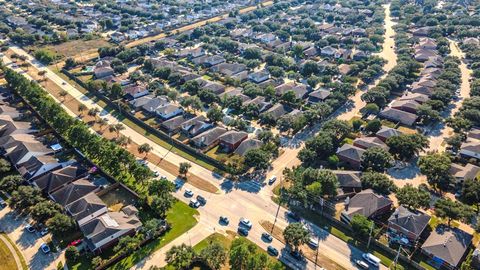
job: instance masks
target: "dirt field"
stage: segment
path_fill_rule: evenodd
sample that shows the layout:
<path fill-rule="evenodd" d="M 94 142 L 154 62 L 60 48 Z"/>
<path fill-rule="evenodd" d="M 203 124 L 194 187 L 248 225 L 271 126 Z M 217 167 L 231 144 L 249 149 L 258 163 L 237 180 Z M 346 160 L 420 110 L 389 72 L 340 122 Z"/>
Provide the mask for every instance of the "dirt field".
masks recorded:
<path fill-rule="evenodd" d="M 96 53 L 98 48 L 107 46 L 111 46 L 112 44 L 100 37 L 92 40 L 72 40 L 61 44 L 55 45 L 51 45 L 35 48 L 30 48 L 34 50 L 37 49 L 46 49 L 56 53 L 66 58 L 70 57 L 74 57 L 79 59 L 86 58 L 83 60 L 86 60 L 88 56 L 92 53 Z"/>

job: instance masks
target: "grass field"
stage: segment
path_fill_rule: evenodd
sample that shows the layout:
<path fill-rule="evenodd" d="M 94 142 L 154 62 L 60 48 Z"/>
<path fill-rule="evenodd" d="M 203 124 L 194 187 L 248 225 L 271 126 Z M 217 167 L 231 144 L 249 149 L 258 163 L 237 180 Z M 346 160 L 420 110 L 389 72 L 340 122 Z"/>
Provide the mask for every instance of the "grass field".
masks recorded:
<path fill-rule="evenodd" d="M 185 203 L 178 201 L 167 215 L 167 220 L 171 226 L 171 229 L 163 236 L 154 241 L 151 242 L 138 250 L 118 263 L 108 269 L 129 269 L 144 258 L 167 244 L 184 233 L 192 228 L 198 222 L 193 216 L 198 215 L 198 211 L 190 207 Z"/>
<path fill-rule="evenodd" d="M 12 254 L 7 246 L 3 241 L 4 240 L 0 240 L 0 261 L 2 262 L 0 265 L 0 270 L 9 270 L 18 269 L 14 258 L 14 254 Z"/>
<path fill-rule="evenodd" d="M 36 48 L 30 48 L 34 50 L 41 49 L 46 49 L 56 53 L 66 58 L 71 57 L 81 57 L 83 53 L 85 53 L 88 51 L 96 50 L 101 47 L 109 46 L 113 45 L 103 38 L 99 37 L 91 40 L 81 40 L 83 39 L 69 41 L 56 45 L 52 45 L 44 46 Z"/>

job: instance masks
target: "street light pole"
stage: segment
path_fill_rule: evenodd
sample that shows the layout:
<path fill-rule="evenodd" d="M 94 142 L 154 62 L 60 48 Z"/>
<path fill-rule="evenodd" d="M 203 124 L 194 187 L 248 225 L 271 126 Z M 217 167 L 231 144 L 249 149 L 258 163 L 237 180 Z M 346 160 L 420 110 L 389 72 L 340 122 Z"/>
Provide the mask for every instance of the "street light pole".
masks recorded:
<path fill-rule="evenodd" d="M 369 247 L 371 240 L 371 235 L 373 231 L 374 224 L 372 221 L 372 226 L 370 228 L 369 237 L 367 247 L 367 249 L 368 251 Z"/>
<path fill-rule="evenodd" d="M 283 199 L 283 191 L 284 193 L 283 186 L 283 177 L 282 177 L 279 184 L 280 186 L 280 196 L 278 206 L 276 213 L 274 222 L 271 229 L 271 234 L 273 234 L 273 230 L 277 221 L 278 216 Z"/>

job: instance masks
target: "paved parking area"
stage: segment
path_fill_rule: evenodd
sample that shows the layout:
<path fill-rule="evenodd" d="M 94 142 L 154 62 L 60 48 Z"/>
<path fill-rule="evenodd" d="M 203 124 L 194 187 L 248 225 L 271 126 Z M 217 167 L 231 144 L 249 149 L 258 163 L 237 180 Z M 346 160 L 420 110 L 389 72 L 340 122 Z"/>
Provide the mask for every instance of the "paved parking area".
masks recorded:
<path fill-rule="evenodd" d="M 41 237 L 38 232 L 36 233 L 31 233 L 25 230 L 26 221 L 26 217 L 20 216 L 9 207 L 6 207 L 0 210 L 0 230 L 4 231 L 15 244 L 22 253 L 29 268 L 33 270 L 56 269 L 58 262 L 64 257 L 59 255 L 62 253 L 54 253 L 44 254 L 40 249 L 40 245 L 48 239 L 45 237 Z"/>

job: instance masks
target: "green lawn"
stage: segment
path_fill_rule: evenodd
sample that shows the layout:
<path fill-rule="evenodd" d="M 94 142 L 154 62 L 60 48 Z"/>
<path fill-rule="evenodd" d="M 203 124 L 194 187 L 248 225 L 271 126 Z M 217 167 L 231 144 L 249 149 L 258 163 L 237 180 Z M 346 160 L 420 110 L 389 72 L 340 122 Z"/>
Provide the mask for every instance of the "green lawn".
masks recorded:
<path fill-rule="evenodd" d="M 167 220 L 171 226 L 171 229 L 162 237 L 150 243 L 138 250 L 115 265 L 108 269 L 129 269 L 145 257 L 164 246 L 190 229 L 198 222 L 193 216 L 198 215 L 198 211 L 190 207 L 186 204 L 182 202 L 177 201 L 173 207 L 167 215 Z"/>
<path fill-rule="evenodd" d="M 0 259 L 2 260 L 2 264 L 0 267 L 0 269 L 16 269 L 16 264 L 14 258 L 9 256 L 10 252 L 7 246 L 5 246 L 0 240 Z M 27 270 L 29 268 L 28 267 L 22 253 L 20 251 L 16 245 L 6 234 L 2 233 L 1 233 L 7 241 L 11 244 L 15 251 L 15 252 L 20 260 L 21 265 L 23 270 Z M 9 268 L 9 266 L 13 263 L 14 268 Z M 7 255 L 6 257 L 4 256 Z M 2 268 L 5 267 L 7 268 Z"/>
<path fill-rule="evenodd" d="M 171 229 L 162 236 L 144 246 L 108 269 L 129 269 L 144 258 L 164 246 L 190 229 L 197 224 L 197 220 L 193 216 L 198 215 L 198 211 L 190 207 L 183 202 L 177 201 L 167 215 L 167 220 L 171 226 Z M 81 259 L 83 260 L 74 265 L 69 265 L 69 269 L 74 270 L 81 270 L 92 269 L 91 259 Z"/>

